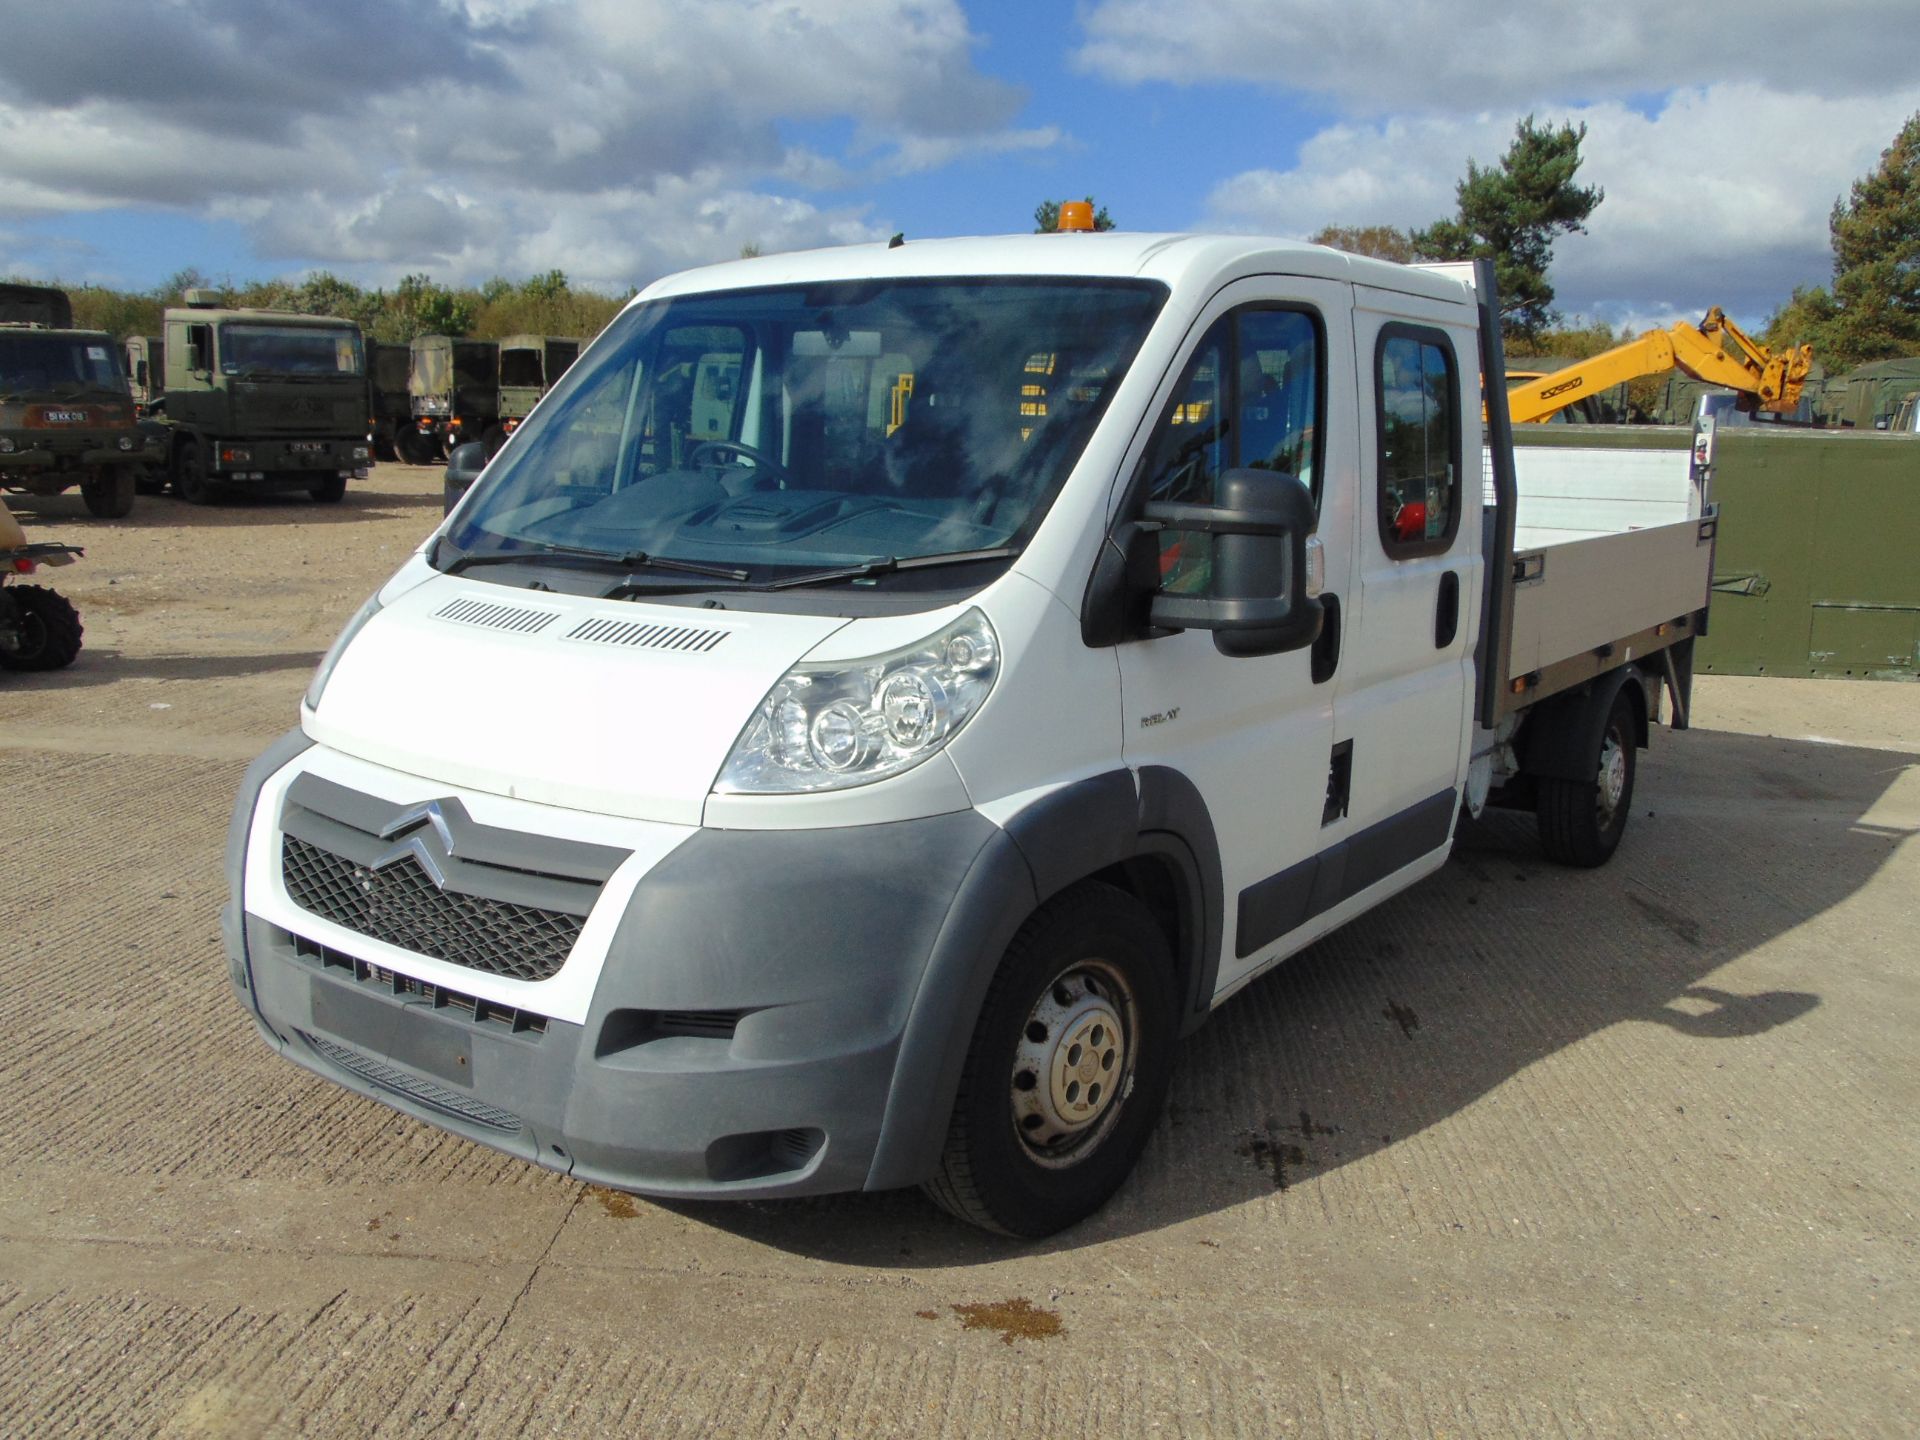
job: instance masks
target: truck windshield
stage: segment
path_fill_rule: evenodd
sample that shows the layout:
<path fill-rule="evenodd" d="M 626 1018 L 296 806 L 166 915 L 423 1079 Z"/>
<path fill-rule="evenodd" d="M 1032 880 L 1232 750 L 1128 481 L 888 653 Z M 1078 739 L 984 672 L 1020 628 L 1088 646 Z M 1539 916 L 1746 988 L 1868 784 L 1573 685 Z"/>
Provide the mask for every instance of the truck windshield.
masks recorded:
<path fill-rule="evenodd" d="M 0 392 L 23 394 L 45 391 L 74 391 L 84 389 L 103 389 L 126 394 L 126 384 L 114 345 L 106 335 L 68 335 L 29 331 L 0 332 Z"/>
<path fill-rule="evenodd" d="M 762 582 L 819 568 L 1019 547 L 1032 533 L 1079 456 L 1165 298 L 1165 287 L 1142 282 L 962 280 L 870 281 L 689 296 L 635 307 L 618 318 L 499 457 L 448 538 L 465 555 L 560 548 L 738 566 Z"/>
<path fill-rule="evenodd" d="M 356 330 L 229 323 L 221 328 L 221 367 L 224 374 L 329 377 L 357 377 L 363 373 L 362 342 Z"/>

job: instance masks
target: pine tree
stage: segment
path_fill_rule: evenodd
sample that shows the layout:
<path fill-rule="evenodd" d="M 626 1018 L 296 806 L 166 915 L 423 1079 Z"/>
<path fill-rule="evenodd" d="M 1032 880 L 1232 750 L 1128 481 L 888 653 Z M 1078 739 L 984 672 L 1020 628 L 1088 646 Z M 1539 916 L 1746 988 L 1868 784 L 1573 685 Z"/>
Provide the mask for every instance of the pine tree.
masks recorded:
<path fill-rule="evenodd" d="M 1830 219 L 1833 265 L 1833 288 L 1796 289 L 1792 298 L 1768 323 L 1769 344 L 1812 342 L 1816 356 L 1831 373 L 1874 360 L 1920 354 L 1920 112 L 1909 118 L 1882 156 L 1878 168 L 1853 183 L 1849 196 L 1836 201 Z"/>
<path fill-rule="evenodd" d="M 1546 278 L 1555 239 L 1565 233 L 1584 233 L 1586 220 L 1605 196 L 1600 188 L 1575 185 L 1586 126 L 1539 126 L 1530 114 L 1517 125 L 1513 142 L 1498 166 L 1484 169 L 1470 159 L 1467 176 L 1457 186 L 1458 214 L 1412 234 L 1413 246 L 1423 258 L 1443 260 L 1493 259 L 1508 339 L 1531 343 L 1554 322 L 1554 289 Z"/>

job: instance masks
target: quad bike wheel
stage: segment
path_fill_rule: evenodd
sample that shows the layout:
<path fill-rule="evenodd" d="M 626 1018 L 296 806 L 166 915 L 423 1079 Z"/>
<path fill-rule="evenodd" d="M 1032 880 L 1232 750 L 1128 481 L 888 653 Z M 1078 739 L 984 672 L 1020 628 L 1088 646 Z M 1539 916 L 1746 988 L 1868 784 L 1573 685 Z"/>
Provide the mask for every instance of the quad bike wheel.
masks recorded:
<path fill-rule="evenodd" d="M 21 671 L 45 671 L 63 668 L 72 663 L 81 650 L 83 629 L 78 613 L 70 602 L 50 588 L 32 585 L 10 585 L 0 592 L 0 668 Z"/>

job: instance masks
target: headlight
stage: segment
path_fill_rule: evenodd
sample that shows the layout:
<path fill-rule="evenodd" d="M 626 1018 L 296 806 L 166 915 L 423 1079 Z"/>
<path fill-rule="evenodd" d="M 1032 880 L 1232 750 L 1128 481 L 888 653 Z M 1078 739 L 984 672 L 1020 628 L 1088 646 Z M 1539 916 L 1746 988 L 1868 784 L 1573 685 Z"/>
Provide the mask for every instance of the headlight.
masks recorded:
<path fill-rule="evenodd" d="M 976 713 L 993 686 L 999 667 L 997 636 L 977 607 L 928 640 L 888 654 L 850 661 L 796 665 L 772 689 L 736 742 L 714 788 L 721 793 L 798 793 L 842 789 L 869 783 L 910 769 L 938 751 Z"/>
<path fill-rule="evenodd" d="M 352 450 L 352 458 L 356 460 L 365 460 L 369 458 L 369 447 L 365 446 L 355 446 Z"/>
<path fill-rule="evenodd" d="M 0 453 L 12 453 L 15 448 L 15 442 L 10 438 L 4 437 L 0 437 Z"/>
<path fill-rule="evenodd" d="M 134 446 L 134 439 L 130 436 L 122 436 L 117 440 L 118 448 L 122 451 L 131 451 Z"/>
<path fill-rule="evenodd" d="M 227 464 L 242 464 L 249 463 L 252 459 L 251 450 L 238 447 L 223 447 L 219 453 L 220 460 Z"/>
<path fill-rule="evenodd" d="M 339 659 L 354 637 L 382 608 L 377 590 L 349 620 L 321 661 L 306 692 L 304 704 L 310 709 L 317 709 L 328 681 Z"/>

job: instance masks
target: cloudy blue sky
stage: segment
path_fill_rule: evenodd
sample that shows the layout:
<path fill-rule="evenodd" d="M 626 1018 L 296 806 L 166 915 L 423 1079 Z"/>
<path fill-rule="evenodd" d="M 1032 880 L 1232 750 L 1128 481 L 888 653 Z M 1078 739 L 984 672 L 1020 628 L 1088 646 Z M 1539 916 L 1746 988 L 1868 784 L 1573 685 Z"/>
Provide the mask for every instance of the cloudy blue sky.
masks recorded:
<path fill-rule="evenodd" d="M 187 264 L 240 280 L 326 269 L 377 285 L 418 270 L 452 283 L 562 268 L 578 282 L 614 289 L 759 245 L 765 249 L 1027 229 L 1037 200 L 1093 192 L 1128 230 L 1223 229 L 1305 237 L 1326 223 L 1411 225 L 1448 213 L 1468 158 L 1497 161 L 1522 114 L 1587 124 L 1585 179 L 1608 192 L 1586 235 L 1561 242 L 1553 276 L 1564 312 L 1639 326 L 1718 305 L 1757 323 L 1796 285 L 1828 279 L 1827 212 L 1920 105 L 1920 0 L 1587 0 L 431 0 L 64 0 L 23 10 L 0 45 L 0 272 L 147 288 Z"/>

